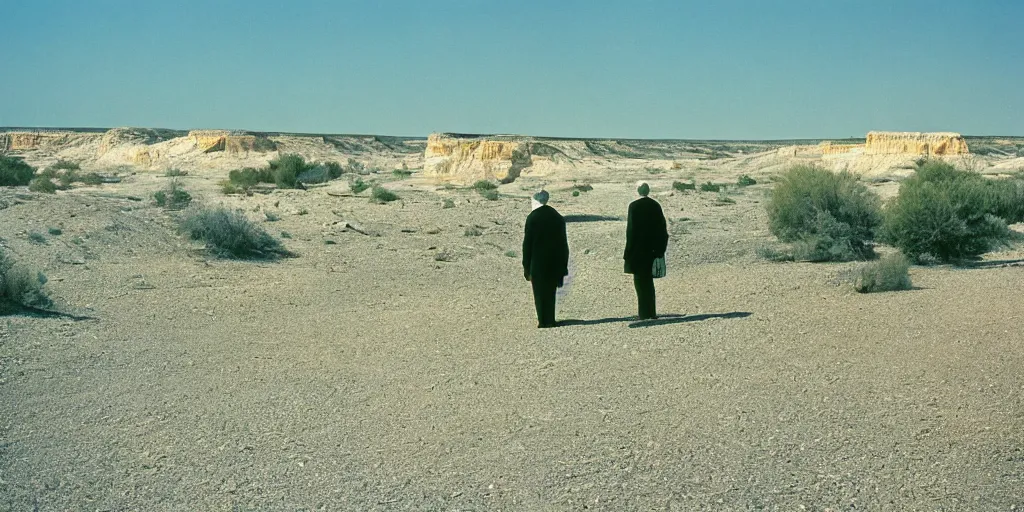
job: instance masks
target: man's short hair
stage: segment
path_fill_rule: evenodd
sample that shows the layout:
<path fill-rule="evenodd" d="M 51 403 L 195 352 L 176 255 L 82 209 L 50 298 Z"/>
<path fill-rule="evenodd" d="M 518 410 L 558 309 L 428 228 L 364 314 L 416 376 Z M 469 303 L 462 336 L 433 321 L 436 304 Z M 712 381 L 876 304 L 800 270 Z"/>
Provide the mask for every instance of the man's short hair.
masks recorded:
<path fill-rule="evenodd" d="M 543 205 L 546 205 L 549 199 L 549 194 L 546 190 L 542 190 L 533 195 L 533 199 Z"/>
<path fill-rule="evenodd" d="M 637 187 L 637 191 L 640 196 L 647 197 L 650 192 L 650 186 L 645 182 L 640 182 Z"/>

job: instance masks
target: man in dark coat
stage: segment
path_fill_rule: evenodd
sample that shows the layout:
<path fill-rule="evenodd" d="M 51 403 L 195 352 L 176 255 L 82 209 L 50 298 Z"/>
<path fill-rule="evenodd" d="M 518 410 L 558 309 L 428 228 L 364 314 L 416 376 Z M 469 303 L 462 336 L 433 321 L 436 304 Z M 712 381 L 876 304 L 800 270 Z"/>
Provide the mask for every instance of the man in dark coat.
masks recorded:
<path fill-rule="evenodd" d="M 568 274 L 568 263 L 569 251 L 566 232 L 566 224 L 562 216 L 553 208 L 547 205 L 549 194 L 543 190 L 533 196 L 540 205 L 533 210 L 526 219 L 522 253 L 523 259 L 524 277 L 531 282 L 540 328 L 556 327 L 555 315 L 556 289 L 562 285 L 564 277 Z"/>
<path fill-rule="evenodd" d="M 655 290 L 652 273 L 653 262 L 657 258 L 664 257 L 667 248 L 668 236 L 666 221 L 660 203 L 648 197 L 651 188 L 645 183 L 641 183 L 637 190 L 641 197 L 630 204 L 628 209 L 624 272 L 632 274 L 638 301 L 638 311 L 640 320 L 657 318 L 655 296 Z"/>

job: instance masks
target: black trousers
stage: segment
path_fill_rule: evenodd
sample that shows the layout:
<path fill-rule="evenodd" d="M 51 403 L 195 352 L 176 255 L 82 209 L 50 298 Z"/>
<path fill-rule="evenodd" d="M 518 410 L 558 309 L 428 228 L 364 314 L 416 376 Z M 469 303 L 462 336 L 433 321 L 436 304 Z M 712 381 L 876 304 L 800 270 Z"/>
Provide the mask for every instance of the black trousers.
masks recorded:
<path fill-rule="evenodd" d="M 532 286 L 539 327 L 554 327 L 556 324 L 555 318 L 556 290 L 558 286 L 558 281 L 550 280 L 533 279 L 531 282 Z"/>
<path fill-rule="evenodd" d="M 654 281 L 651 275 L 644 275 L 634 274 L 633 279 L 638 301 L 638 314 L 640 319 L 648 319 L 656 317 L 656 301 Z"/>

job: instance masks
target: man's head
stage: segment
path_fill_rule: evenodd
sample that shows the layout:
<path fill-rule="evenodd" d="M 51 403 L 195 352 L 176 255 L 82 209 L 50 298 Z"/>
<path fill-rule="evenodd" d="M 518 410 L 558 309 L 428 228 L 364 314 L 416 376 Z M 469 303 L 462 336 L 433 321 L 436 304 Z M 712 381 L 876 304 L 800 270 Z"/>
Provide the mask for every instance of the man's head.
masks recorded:
<path fill-rule="evenodd" d="M 533 199 L 542 205 L 546 205 L 549 199 L 549 193 L 545 190 L 541 190 L 533 196 Z"/>
<path fill-rule="evenodd" d="M 645 182 L 639 182 L 637 187 L 637 191 L 639 195 L 643 197 L 647 197 L 650 193 L 650 189 L 649 185 Z"/>

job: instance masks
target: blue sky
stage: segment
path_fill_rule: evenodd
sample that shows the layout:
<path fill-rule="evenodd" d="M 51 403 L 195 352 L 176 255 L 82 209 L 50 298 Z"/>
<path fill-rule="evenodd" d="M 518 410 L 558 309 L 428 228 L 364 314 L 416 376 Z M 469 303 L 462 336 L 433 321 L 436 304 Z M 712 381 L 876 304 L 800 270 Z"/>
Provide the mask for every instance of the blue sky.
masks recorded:
<path fill-rule="evenodd" d="M 0 33 L 0 126 L 221 128 L 295 132 L 424 135 L 434 131 L 589 137 L 754 139 L 862 137 L 868 130 L 955 131 L 972 135 L 1024 135 L 1024 2 L 1013 0 L 902 0 L 540 1 L 400 0 L 390 1 L 182 1 L 172 2 L 0 0 L 4 28 Z"/>

